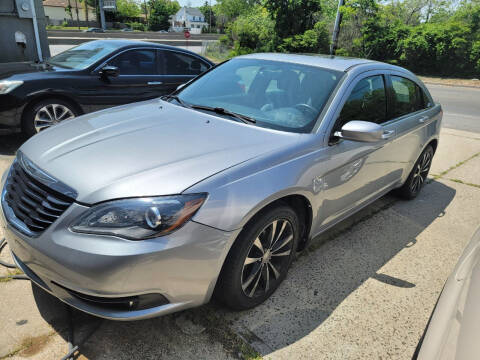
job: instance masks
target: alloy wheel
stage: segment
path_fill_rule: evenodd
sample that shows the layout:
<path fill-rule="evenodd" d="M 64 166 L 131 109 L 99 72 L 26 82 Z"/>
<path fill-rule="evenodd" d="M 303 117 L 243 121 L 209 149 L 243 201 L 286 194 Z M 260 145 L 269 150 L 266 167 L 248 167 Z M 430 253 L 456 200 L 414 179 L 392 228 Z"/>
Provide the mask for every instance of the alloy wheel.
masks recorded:
<path fill-rule="evenodd" d="M 294 237 L 292 224 L 288 220 L 282 219 L 278 219 L 269 224 L 262 230 L 253 243 L 249 250 L 242 269 L 241 282 L 243 292 L 246 296 L 251 298 L 263 295 L 273 288 L 274 282 L 278 282 L 281 277 L 288 269 L 290 255 L 293 249 Z"/>
<path fill-rule="evenodd" d="M 432 157 L 431 153 L 429 151 L 425 151 L 421 159 L 417 164 L 414 172 L 412 181 L 410 186 L 413 193 L 417 192 L 423 184 L 427 176 L 428 172 L 430 168 Z"/>
<path fill-rule="evenodd" d="M 49 104 L 44 106 L 37 111 L 34 118 L 34 123 L 35 129 L 37 133 L 43 130 L 64 120 L 67 120 L 75 117 L 75 116 L 72 110 L 65 106 L 60 104 Z"/>

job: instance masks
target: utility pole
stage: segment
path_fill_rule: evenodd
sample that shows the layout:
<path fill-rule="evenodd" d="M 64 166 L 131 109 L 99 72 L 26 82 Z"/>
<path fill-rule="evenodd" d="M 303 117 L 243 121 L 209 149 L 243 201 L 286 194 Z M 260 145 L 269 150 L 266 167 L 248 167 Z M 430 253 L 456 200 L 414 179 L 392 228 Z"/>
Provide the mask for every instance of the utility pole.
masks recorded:
<path fill-rule="evenodd" d="M 212 13 L 211 0 L 210 0 L 209 5 L 209 9 L 210 13 L 209 18 L 209 33 L 213 32 L 211 31 L 212 17 Z"/>
<path fill-rule="evenodd" d="M 335 55 L 336 49 L 337 47 L 338 37 L 340 30 L 340 26 L 342 19 L 341 7 L 344 5 L 344 0 L 339 0 L 338 5 L 336 17 L 334 27 L 331 44 L 330 47 L 330 55 Z"/>
<path fill-rule="evenodd" d="M 99 8 L 101 24 L 101 27 L 104 31 L 106 28 L 105 20 L 104 7 L 103 0 L 99 0 Z"/>
<path fill-rule="evenodd" d="M 147 26 L 147 27 L 149 26 L 148 15 L 147 5 L 146 0 L 144 0 L 144 6 L 145 14 L 145 18 Z"/>

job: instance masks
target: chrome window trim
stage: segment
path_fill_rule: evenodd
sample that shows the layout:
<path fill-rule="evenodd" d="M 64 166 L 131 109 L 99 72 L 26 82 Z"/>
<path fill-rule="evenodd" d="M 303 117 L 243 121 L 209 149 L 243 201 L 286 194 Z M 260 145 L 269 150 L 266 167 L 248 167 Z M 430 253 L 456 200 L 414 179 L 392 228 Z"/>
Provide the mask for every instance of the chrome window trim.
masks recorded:
<path fill-rule="evenodd" d="M 208 66 L 207 70 L 214 66 L 206 62 L 200 57 L 196 54 L 189 53 L 177 50 L 151 46 L 140 46 L 138 47 L 134 47 L 123 50 L 111 56 L 106 60 L 104 61 L 93 70 L 92 69 L 91 73 L 98 73 L 98 71 L 110 61 L 116 57 L 128 51 L 133 50 L 155 50 L 170 51 L 182 54 L 191 56 L 196 58 L 200 61 Z M 140 75 L 124 75 L 120 74 L 120 76 L 185 76 L 185 74 L 162 74 Z M 197 76 L 200 74 L 192 75 L 193 76 Z"/>

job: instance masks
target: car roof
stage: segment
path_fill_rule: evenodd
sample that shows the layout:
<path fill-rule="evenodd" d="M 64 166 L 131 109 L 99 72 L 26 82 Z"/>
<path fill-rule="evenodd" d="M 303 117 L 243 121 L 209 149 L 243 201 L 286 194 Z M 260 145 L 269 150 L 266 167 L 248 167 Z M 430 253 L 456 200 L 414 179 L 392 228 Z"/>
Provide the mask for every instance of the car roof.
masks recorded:
<path fill-rule="evenodd" d="M 256 59 L 265 60 L 287 62 L 295 63 L 304 65 L 315 66 L 340 71 L 346 71 L 355 66 L 362 64 L 380 63 L 373 60 L 355 58 L 336 56 L 317 54 L 294 54 L 272 53 L 258 53 L 256 54 L 252 54 L 240 56 L 238 58 Z M 382 63 L 382 65 L 388 65 Z"/>
<path fill-rule="evenodd" d="M 154 47 L 164 49 L 169 49 L 181 52 L 189 53 L 205 59 L 205 58 L 200 55 L 188 50 L 168 45 L 150 42 L 136 40 L 122 39 L 103 39 L 101 40 L 94 40 L 91 42 L 98 42 L 96 43 L 107 42 L 113 44 L 118 47 L 116 49 L 145 46 Z M 207 61 L 211 63 L 208 59 Z"/>

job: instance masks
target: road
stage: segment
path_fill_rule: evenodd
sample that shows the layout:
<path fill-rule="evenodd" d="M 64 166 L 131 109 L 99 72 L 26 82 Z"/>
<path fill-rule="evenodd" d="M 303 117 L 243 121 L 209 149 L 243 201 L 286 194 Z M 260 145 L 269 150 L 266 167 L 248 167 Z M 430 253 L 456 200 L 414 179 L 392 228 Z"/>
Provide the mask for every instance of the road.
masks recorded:
<path fill-rule="evenodd" d="M 427 84 L 427 86 L 436 102 L 438 102 L 442 105 L 444 113 L 443 122 L 443 127 L 444 127 L 467 131 L 480 132 L 480 88 L 457 87 Z"/>

